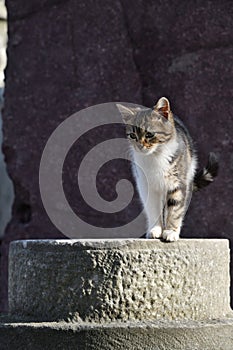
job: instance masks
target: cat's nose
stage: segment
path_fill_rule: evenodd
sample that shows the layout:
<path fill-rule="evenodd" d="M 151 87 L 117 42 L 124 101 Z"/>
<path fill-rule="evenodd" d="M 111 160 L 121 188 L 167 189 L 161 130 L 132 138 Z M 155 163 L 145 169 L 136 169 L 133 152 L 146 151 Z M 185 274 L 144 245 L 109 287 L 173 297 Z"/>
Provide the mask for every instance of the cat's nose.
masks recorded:
<path fill-rule="evenodd" d="M 145 140 L 142 142 L 142 147 L 147 148 L 150 146 L 148 142 Z"/>

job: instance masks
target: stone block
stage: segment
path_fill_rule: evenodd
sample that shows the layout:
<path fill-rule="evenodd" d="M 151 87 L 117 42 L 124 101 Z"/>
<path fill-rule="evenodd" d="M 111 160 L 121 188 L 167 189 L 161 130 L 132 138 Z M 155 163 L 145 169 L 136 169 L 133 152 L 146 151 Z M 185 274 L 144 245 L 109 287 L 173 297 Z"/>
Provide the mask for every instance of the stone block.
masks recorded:
<path fill-rule="evenodd" d="M 156 240 L 116 239 L 104 240 L 28 240 L 12 242 L 10 250 L 9 298 L 11 315 L 0 317 L 0 350 L 60 349 L 127 350 L 233 350 L 233 317 L 229 304 L 229 246 L 227 240 L 183 240 L 170 244 Z"/>
<path fill-rule="evenodd" d="M 57 321 L 61 319 L 86 322 L 109 322 L 118 320 L 127 321 L 166 320 L 202 320 L 224 318 L 230 312 L 229 301 L 229 249 L 227 240 L 181 240 L 175 243 L 168 244 L 155 240 L 147 240 L 127 239 L 115 240 L 105 239 L 103 240 L 24 240 L 11 243 L 9 262 L 9 309 L 11 314 L 18 314 L 31 317 L 38 321 Z"/>

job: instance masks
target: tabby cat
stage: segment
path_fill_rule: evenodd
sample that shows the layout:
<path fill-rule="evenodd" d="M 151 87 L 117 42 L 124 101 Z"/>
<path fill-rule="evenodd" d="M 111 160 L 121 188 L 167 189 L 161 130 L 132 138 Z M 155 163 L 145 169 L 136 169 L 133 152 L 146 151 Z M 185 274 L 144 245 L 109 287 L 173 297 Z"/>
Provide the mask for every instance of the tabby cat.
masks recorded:
<path fill-rule="evenodd" d="M 146 238 L 161 238 L 167 241 L 178 241 L 182 223 L 190 202 L 193 191 L 203 187 L 212 182 L 218 171 L 218 164 L 217 159 L 214 153 L 210 153 L 207 167 L 197 173 L 197 157 L 194 149 L 192 140 L 186 128 L 180 119 L 173 114 L 170 108 L 170 104 L 167 98 L 162 97 L 152 109 L 139 107 L 135 108 L 117 104 L 117 108 L 121 114 L 126 127 L 127 136 L 130 141 L 133 164 L 133 174 L 135 178 L 138 190 L 144 209 L 147 219 L 147 229 Z M 143 172 L 139 172 L 135 164 L 141 168 Z"/>

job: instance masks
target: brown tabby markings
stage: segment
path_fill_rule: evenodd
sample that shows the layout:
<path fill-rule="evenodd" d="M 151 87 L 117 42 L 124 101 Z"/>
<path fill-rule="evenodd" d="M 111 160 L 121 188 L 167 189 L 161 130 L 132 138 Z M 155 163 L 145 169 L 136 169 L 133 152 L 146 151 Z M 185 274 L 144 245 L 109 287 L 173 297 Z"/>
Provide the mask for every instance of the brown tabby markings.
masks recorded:
<path fill-rule="evenodd" d="M 215 153 L 210 153 L 207 167 L 196 173 L 196 167 L 197 161 L 192 140 L 186 128 L 179 118 L 175 117 L 170 108 L 170 103 L 166 98 L 162 97 L 152 109 L 131 108 L 118 104 L 116 104 L 126 125 L 126 133 L 130 141 L 132 153 L 132 160 L 143 170 L 144 176 L 133 167 L 133 171 L 140 197 L 144 207 L 148 225 L 147 238 L 159 238 L 161 237 L 167 241 L 174 241 L 178 240 L 183 220 L 191 199 L 193 190 L 197 190 L 210 184 L 218 172 L 218 162 Z"/>
<path fill-rule="evenodd" d="M 193 149 L 191 139 L 182 123 L 174 117 L 170 109 L 169 101 L 165 98 L 161 98 L 153 109 L 131 109 L 118 104 L 118 107 L 126 124 L 126 132 L 133 149 L 133 156 L 135 163 L 141 167 L 146 175 L 149 187 L 149 198 L 145 197 L 145 184 L 142 179 L 135 174 L 136 179 L 139 192 L 148 220 L 148 229 L 147 238 L 154 238 L 162 237 L 169 241 L 178 239 L 183 219 L 190 201 L 196 164 L 196 160 Z"/>

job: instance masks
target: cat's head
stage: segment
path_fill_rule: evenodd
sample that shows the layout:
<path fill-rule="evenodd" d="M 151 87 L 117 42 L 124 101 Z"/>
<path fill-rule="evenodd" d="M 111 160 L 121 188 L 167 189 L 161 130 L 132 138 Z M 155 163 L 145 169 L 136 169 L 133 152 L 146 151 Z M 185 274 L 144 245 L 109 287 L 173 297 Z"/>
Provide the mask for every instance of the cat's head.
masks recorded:
<path fill-rule="evenodd" d="M 146 154 L 150 154 L 155 152 L 170 140 L 174 134 L 174 122 L 172 113 L 170 108 L 170 104 L 167 98 L 162 97 L 152 109 L 148 108 L 143 108 L 145 109 L 139 107 L 135 108 L 127 107 L 117 103 L 117 107 L 122 116 L 123 121 L 126 125 L 126 131 L 127 137 L 135 150 Z"/>

